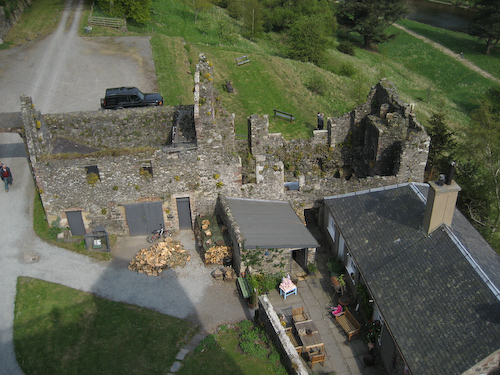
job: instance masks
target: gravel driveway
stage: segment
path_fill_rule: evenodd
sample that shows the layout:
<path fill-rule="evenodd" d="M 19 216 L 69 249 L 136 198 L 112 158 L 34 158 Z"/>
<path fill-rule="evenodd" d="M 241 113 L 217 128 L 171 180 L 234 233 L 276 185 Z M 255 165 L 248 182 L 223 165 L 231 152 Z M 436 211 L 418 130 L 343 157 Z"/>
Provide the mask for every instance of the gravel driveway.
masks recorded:
<path fill-rule="evenodd" d="M 194 239 L 191 231 L 183 231 L 178 238 L 191 255 L 191 260 L 184 269 L 167 270 L 158 277 L 151 277 L 128 270 L 126 266 L 132 255 L 147 245 L 145 238 L 120 239 L 112 251 L 116 258 L 109 262 L 98 262 L 86 257 L 45 243 L 36 236 L 32 228 L 34 186 L 27 160 L 24 143 L 19 135 L 11 133 L 0 133 L 0 160 L 11 168 L 15 182 L 8 194 L 0 189 L 0 227 L 3 233 L 0 250 L 0 374 L 13 375 L 22 374 L 15 357 L 13 342 L 13 328 L 16 281 L 19 276 L 29 276 L 64 285 L 111 299 L 150 308 L 165 314 L 187 319 L 201 326 L 202 331 L 209 332 L 224 323 L 234 323 L 250 317 L 250 313 L 235 293 L 235 283 L 216 282 L 210 275 L 212 268 L 204 266 L 194 247 Z M 149 39 L 137 37 L 109 38 L 79 38 L 76 33 L 79 17 L 75 17 L 68 31 L 65 27 L 71 5 L 67 9 L 56 32 L 39 43 L 22 46 L 0 52 L 0 113 L 20 112 L 19 95 L 24 94 L 32 96 L 36 107 L 44 113 L 64 112 L 99 109 L 99 100 L 106 87 L 128 85 L 137 86 L 146 91 L 155 91 L 156 80 Z M 39 255 L 39 262 L 29 264 L 27 256 Z"/>
<path fill-rule="evenodd" d="M 157 84 L 149 37 L 78 37 L 79 22 L 82 12 L 82 0 L 67 0 L 66 8 L 59 25 L 55 32 L 38 43 L 29 43 L 0 52 L 0 112 L 18 112 L 20 108 L 20 95 L 24 94 L 32 97 L 36 108 L 45 113 L 54 113 L 95 110 L 100 107 L 100 99 L 108 87 L 127 86 L 136 86 L 145 91 L 157 91 Z M 75 10 L 75 17 L 69 22 L 73 10 Z"/>

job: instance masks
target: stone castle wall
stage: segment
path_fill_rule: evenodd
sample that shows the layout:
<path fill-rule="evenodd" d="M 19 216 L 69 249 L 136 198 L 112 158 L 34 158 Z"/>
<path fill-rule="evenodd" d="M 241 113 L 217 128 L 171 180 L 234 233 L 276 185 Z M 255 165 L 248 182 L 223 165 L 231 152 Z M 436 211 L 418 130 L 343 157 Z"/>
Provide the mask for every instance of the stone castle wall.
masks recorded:
<path fill-rule="evenodd" d="M 285 141 L 281 135 L 269 133 L 269 115 L 253 115 L 248 118 L 248 146 L 254 158 L 250 169 L 255 178 L 244 182 L 242 161 L 237 154 L 233 116 L 224 109 L 212 81 L 214 66 L 201 55 L 195 75 L 194 106 L 134 108 L 117 111 L 99 111 L 44 115 L 37 111 L 29 97 L 21 97 L 25 136 L 32 169 L 49 222 L 61 217 L 61 226 L 67 225 L 66 211 L 81 210 L 86 230 L 102 225 L 111 233 L 129 234 L 123 205 L 151 201 L 161 201 L 167 226 L 177 230 L 176 198 L 189 196 L 192 216 L 213 213 L 218 195 L 222 192 L 225 196 L 289 201 L 302 218 L 304 209 L 324 197 L 411 180 L 422 181 L 428 147 L 428 137 L 407 106 L 398 99 L 393 86 L 383 81 L 373 88 L 366 103 L 337 118 L 328 118 L 326 130 L 315 131 L 311 139 Z M 370 166 L 364 148 L 371 144 L 378 146 L 395 141 L 382 128 L 396 119 L 397 126 L 392 125 L 401 147 L 395 174 L 384 176 L 375 174 L 357 175 L 356 171 Z M 88 179 L 89 167 L 99 170 L 99 179 L 91 184 Z M 285 190 L 284 182 L 299 181 L 300 191 Z M 179 144 L 171 143 L 175 132 L 185 136 Z M 365 131 L 373 125 L 377 132 Z M 370 124 L 367 115 L 374 117 Z"/>

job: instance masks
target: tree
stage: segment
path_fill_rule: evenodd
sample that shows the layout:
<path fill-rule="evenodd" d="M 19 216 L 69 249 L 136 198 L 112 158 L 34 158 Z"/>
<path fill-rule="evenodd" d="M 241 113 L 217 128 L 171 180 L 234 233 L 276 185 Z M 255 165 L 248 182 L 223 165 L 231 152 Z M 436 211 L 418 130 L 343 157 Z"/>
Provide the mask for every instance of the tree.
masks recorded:
<path fill-rule="evenodd" d="M 311 62 L 319 66 L 324 60 L 325 52 L 329 46 L 329 41 L 325 34 L 325 30 L 322 26 L 322 20 L 320 15 L 309 15 L 298 18 L 292 25 L 288 33 L 289 39 L 288 45 L 290 49 L 289 54 L 291 58 L 301 61 L 307 62 Z"/>
<path fill-rule="evenodd" d="M 191 9 L 192 8 L 195 14 L 194 23 L 197 23 L 198 13 L 201 11 L 208 9 L 213 5 L 213 1 L 209 0 L 184 0 L 184 3 L 188 5 Z"/>
<path fill-rule="evenodd" d="M 486 49 L 485 54 L 489 55 L 493 47 L 497 45 L 500 40 L 500 0 L 481 0 L 477 3 L 478 9 L 478 15 L 474 21 L 470 25 L 468 29 L 468 33 L 486 42 Z"/>
<path fill-rule="evenodd" d="M 471 200 L 468 208 L 470 217 L 478 224 L 484 227 L 486 231 L 496 232 L 500 227 L 500 101 L 500 89 L 494 88 L 489 90 L 480 102 L 479 107 L 473 114 L 470 128 L 466 129 L 467 134 L 464 140 L 464 150 L 467 154 L 465 158 L 471 167 L 475 184 L 480 184 L 481 188 L 475 185 L 474 190 L 480 189 L 481 195 L 479 202 Z"/>
<path fill-rule="evenodd" d="M 99 0 L 98 3 L 99 7 L 104 11 L 109 10 L 107 13 L 113 17 L 124 17 L 128 19 L 132 19 L 139 23 L 143 24 L 147 22 L 151 19 L 151 15 L 150 11 L 152 0 Z"/>
<path fill-rule="evenodd" d="M 446 116 L 443 111 L 438 113 L 433 113 L 426 130 L 428 134 L 431 138 L 427 163 L 427 168 L 432 174 L 436 171 L 438 173 L 446 173 L 451 157 L 455 150 L 456 144 L 453 133 L 451 132 L 446 124 Z"/>
<path fill-rule="evenodd" d="M 262 7 L 258 0 L 243 0 L 243 26 L 242 35 L 248 39 L 252 39 L 260 35 L 263 31 L 263 24 Z"/>
<path fill-rule="evenodd" d="M 339 24 L 345 27 L 351 32 L 357 32 L 364 38 L 364 48 L 368 48 L 372 44 L 376 44 L 381 43 L 387 40 L 392 36 L 385 33 L 385 29 L 403 16 L 407 14 L 408 10 L 405 6 L 403 0 L 347 0 L 340 6 Z"/>

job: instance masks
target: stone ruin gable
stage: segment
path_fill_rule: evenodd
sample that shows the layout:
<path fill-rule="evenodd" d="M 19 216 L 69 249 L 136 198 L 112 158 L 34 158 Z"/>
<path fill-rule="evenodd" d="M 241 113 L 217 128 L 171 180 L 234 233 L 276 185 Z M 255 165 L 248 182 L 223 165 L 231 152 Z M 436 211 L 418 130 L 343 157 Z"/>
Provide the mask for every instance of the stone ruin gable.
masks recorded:
<path fill-rule="evenodd" d="M 413 105 L 408 105 L 398 98 L 396 87 L 389 81 L 383 78 L 371 91 L 365 104 L 370 103 L 371 111 L 358 121 L 359 113 L 366 113 L 368 109 L 367 105 L 355 108 L 356 114 L 350 116 L 356 121 L 350 124 L 350 131 L 344 141 L 337 146 L 343 146 L 343 154 L 344 164 L 349 165 L 353 173 L 359 177 L 379 175 L 393 175 L 398 176 L 398 181 L 405 182 L 409 180 L 418 181 L 423 180 L 425 164 L 427 159 L 429 143 L 430 139 L 426 133 L 424 128 L 416 119 L 413 109 Z M 406 159 L 402 166 L 402 158 Z"/>
<path fill-rule="evenodd" d="M 181 108 L 170 106 L 157 106 L 153 107 L 135 108 L 116 110 L 101 110 L 89 112 L 79 112 L 56 114 L 46 114 L 42 116 L 52 136 L 57 151 L 57 144 L 64 140 L 70 141 L 80 145 L 96 148 L 100 150 L 109 149 L 118 149 L 140 147 L 148 147 L 157 148 L 170 143 L 173 123 L 175 115 Z"/>

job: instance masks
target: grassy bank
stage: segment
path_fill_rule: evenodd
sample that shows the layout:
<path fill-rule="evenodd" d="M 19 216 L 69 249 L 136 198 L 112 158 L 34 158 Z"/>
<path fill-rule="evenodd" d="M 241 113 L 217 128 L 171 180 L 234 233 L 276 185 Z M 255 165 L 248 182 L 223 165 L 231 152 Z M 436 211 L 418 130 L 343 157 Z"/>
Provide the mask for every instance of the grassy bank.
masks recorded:
<path fill-rule="evenodd" d="M 25 374 L 146 374 L 164 374 L 172 365 L 179 350 L 196 332 L 196 327 L 186 321 L 132 305 L 114 302 L 59 285 L 32 278 L 19 277 L 17 287 L 14 327 L 14 343 L 18 362 Z"/>
<path fill-rule="evenodd" d="M 186 360 L 177 374 L 181 375 L 284 375 L 288 374 L 280 362 L 280 356 L 261 328 L 248 321 L 243 321 L 233 327 L 221 326 L 217 333 L 207 336 Z"/>
<path fill-rule="evenodd" d="M 444 29 L 434 27 L 424 24 L 409 20 L 401 20 L 397 23 L 403 26 L 442 45 L 458 54 L 464 52 L 464 57 L 480 68 L 486 71 L 495 77 L 500 78 L 500 48 L 493 48 L 490 55 L 485 55 L 486 44 L 480 41 L 476 38 L 465 33 L 455 32 Z"/>
<path fill-rule="evenodd" d="M 6 44 L 11 45 L 21 44 L 29 41 L 42 39 L 55 29 L 60 19 L 64 6 L 65 0 L 34 0 L 25 10 L 19 19 L 9 32 L 4 40 Z"/>

